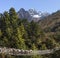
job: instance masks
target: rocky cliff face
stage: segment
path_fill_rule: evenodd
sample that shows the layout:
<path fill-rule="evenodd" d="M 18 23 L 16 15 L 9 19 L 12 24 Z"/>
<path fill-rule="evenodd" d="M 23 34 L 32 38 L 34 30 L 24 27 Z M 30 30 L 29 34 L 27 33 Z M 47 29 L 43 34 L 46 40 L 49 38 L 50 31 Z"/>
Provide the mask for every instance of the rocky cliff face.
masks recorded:
<path fill-rule="evenodd" d="M 28 11 L 24 11 L 26 10 L 22 8 L 18 11 L 18 14 L 19 18 L 24 19 L 26 19 L 30 20 L 31 18 L 31 17 Z"/>

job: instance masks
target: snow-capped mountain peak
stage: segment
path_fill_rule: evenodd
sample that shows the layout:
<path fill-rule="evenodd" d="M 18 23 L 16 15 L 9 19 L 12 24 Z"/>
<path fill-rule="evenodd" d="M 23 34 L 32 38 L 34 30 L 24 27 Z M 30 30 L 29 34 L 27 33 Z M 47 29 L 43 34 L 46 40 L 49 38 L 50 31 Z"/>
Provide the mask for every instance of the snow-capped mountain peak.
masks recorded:
<path fill-rule="evenodd" d="M 45 13 L 40 12 L 42 11 L 37 11 L 34 9 L 30 9 L 26 11 L 25 9 L 21 8 L 18 12 L 18 14 L 19 18 L 24 19 L 28 19 L 29 21 L 34 20 L 35 21 L 36 20 L 37 21 L 41 19 L 41 17 L 44 17 L 49 14 Z"/>

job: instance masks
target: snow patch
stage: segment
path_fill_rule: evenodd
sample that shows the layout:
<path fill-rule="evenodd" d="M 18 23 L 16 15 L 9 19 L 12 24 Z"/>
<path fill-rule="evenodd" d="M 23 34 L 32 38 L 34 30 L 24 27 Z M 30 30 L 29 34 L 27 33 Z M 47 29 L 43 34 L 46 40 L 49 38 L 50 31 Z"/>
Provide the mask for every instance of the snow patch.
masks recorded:
<path fill-rule="evenodd" d="M 33 15 L 33 18 L 40 18 L 42 16 L 37 15 Z"/>

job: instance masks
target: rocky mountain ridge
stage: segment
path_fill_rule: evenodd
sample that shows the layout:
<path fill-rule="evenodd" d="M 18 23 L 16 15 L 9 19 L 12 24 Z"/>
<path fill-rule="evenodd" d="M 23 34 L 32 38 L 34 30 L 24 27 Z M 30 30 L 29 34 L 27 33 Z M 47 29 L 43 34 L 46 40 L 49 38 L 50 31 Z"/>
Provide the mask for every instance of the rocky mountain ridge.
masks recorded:
<path fill-rule="evenodd" d="M 46 12 L 44 13 L 40 12 L 42 11 L 37 11 L 34 9 L 30 9 L 26 11 L 26 10 L 22 8 L 17 12 L 19 13 L 17 13 L 19 18 L 24 19 L 28 19 L 28 21 L 34 20 L 35 21 L 39 21 L 40 19 L 45 17 L 49 15 L 50 14 Z"/>

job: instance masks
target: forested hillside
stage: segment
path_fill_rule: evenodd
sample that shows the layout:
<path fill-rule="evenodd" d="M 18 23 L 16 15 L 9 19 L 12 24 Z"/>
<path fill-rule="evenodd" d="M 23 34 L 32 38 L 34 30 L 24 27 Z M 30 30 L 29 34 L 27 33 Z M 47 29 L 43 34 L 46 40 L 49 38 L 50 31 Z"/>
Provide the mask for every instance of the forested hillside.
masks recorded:
<path fill-rule="evenodd" d="M 56 11 L 58 12 L 51 14 L 53 15 L 50 15 L 42 20 L 40 21 L 38 22 L 40 23 L 32 21 L 30 22 L 26 19 L 22 19 L 18 18 L 18 16 L 14 8 L 10 8 L 9 11 L 5 11 L 5 12 L 0 14 L 0 46 L 2 47 L 17 48 L 26 50 L 29 49 L 27 50 L 31 49 L 34 50 L 53 49 L 55 47 L 56 47 L 60 46 L 60 11 Z M 41 58 L 39 57 L 44 58 L 41 56 L 35 56 L 37 57 L 34 56 L 30 58 L 35 58 L 33 57 L 37 58 Z"/>
<path fill-rule="evenodd" d="M 60 45 L 60 10 L 58 10 L 58 11 L 53 13 L 47 17 L 46 17 L 43 19 L 39 21 L 39 24 L 42 29 L 43 31 L 44 29 L 44 33 L 45 32 L 47 36 L 51 36 L 57 43 L 58 41 Z"/>
<path fill-rule="evenodd" d="M 39 23 L 42 28 L 43 29 L 47 32 L 50 32 L 48 31 L 53 32 L 60 31 L 60 27 L 59 29 L 60 25 L 60 10 L 59 10 L 55 12 L 46 17 L 39 21 Z"/>

